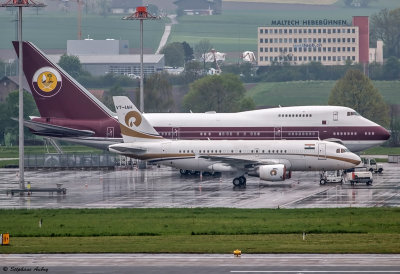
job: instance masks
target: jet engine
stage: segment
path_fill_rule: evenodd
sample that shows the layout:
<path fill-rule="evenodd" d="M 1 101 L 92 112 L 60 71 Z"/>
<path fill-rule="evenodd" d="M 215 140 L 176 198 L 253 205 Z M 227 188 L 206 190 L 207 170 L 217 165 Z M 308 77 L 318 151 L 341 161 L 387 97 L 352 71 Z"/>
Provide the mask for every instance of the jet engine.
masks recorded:
<path fill-rule="evenodd" d="M 254 170 L 254 172 L 247 174 L 250 176 L 256 176 L 260 178 L 261 180 L 270 181 L 284 181 L 286 178 L 286 169 L 285 165 L 281 164 L 277 164 L 273 165 L 262 165 L 258 167 Z"/>

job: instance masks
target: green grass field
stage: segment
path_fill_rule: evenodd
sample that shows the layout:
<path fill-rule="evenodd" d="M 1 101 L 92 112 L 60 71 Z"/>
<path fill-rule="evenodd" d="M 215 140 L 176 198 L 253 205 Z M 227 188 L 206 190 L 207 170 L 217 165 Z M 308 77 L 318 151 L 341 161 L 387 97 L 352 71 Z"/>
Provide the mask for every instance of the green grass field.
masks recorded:
<path fill-rule="evenodd" d="M 23 17 L 23 36 L 24 40 L 31 41 L 41 49 L 65 49 L 67 45 L 67 40 L 77 40 L 77 14 L 56 12 L 58 13 L 40 12 L 37 16 L 34 10 L 25 9 Z M 91 39 L 105 39 L 110 38 L 128 40 L 131 48 L 140 48 L 139 21 L 127 21 L 121 20 L 122 16 L 110 15 L 105 17 L 94 15 L 84 15 L 82 19 L 82 37 L 86 39 L 89 35 Z M 157 48 L 164 30 L 165 20 L 159 20 L 151 21 L 144 23 L 144 48 L 150 48 L 154 52 Z M 15 25 L 14 20 L 16 16 L 0 8 L 0 24 L 2 27 L 2 32 L 0 42 L 0 48 L 11 48 L 11 41 L 15 40 Z"/>
<path fill-rule="evenodd" d="M 368 8 L 346 8 L 341 0 L 331 5 L 314 6 L 306 5 L 304 7 L 296 5 L 283 6 L 283 5 L 266 7 L 262 9 L 258 6 L 247 5 L 244 2 L 241 9 L 225 9 L 221 15 L 215 16 L 183 16 L 179 18 L 179 24 L 174 26 L 168 42 L 180 42 L 185 41 L 192 45 L 203 39 L 208 39 L 216 50 L 223 52 L 239 52 L 247 50 L 257 51 L 257 27 L 262 26 L 270 25 L 272 20 L 293 19 L 312 19 L 316 18 L 331 19 L 343 19 L 351 23 L 352 16 L 361 15 L 371 15 L 378 12 L 385 7 L 390 9 L 398 7 L 398 2 L 395 0 L 380 0 L 371 2 Z"/>
<path fill-rule="evenodd" d="M 327 105 L 330 92 L 337 81 L 292 81 L 290 82 L 263 82 L 259 83 L 254 87 L 248 91 L 248 96 L 252 97 L 256 103 L 257 106 L 287 106 L 310 105 Z M 399 94 L 400 86 L 400 81 L 373 81 L 374 85 L 381 93 L 387 103 L 394 104 L 400 104 L 400 98 Z"/>
<path fill-rule="evenodd" d="M 332 209 L 268 209 L 188 208 L 186 209 L 80 209 L 0 210 L 0 232 L 10 232 L 11 246 L 0 248 L 0 253 L 97 252 L 172 252 L 228 253 L 239 247 L 246 253 L 282 252 L 299 253 L 400 253 L 400 208 L 354 208 Z M 303 231 L 307 233 L 306 240 L 302 240 Z M 38 228 L 39 219 L 42 219 L 42 227 Z"/>
<path fill-rule="evenodd" d="M 355 15 L 370 15 L 384 8 L 392 9 L 398 7 L 398 0 L 382 0 L 372 1 L 367 8 L 346 8 L 342 1 L 335 2 L 331 5 L 325 5 L 332 0 L 324 0 L 323 5 L 281 5 L 282 1 L 275 1 L 279 5 L 261 7 L 245 3 L 240 4 L 242 8 L 225 6 L 222 15 L 212 16 L 184 16 L 179 18 L 179 24 L 173 26 L 169 42 L 180 41 L 188 41 L 192 46 L 201 39 L 209 39 L 217 50 L 223 52 L 251 50 L 256 52 L 257 46 L 257 27 L 270 24 L 271 20 L 293 18 L 300 19 L 345 19 L 351 22 L 351 17 Z M 70 13 L 41 11 L 36 16 L 36 9 L 24 9 L 23 30 L 24 40 L 31 41 L 41 48 L 46 49 L 65 49 L 67 40 L 77 39 L 77 12 L 72 10 Z M 121 21 L 121 15 L 109 15 L 105 17 L 97 15 L 82 13 L 82 34 L 83 38 L 103 39 L 110 38 L 130 40 L 130 47 L 139 48 L 139 21 Z M 153 21 L 147 21 L 144 25 L 144 47 L 156 51 L 164 30 L 164 24 L 168 19 Z M 15 40 L 15 15 L 5 9 L 0 9 L 0 24 L 2 28 L 2 39 L 0 39 L 0 48 L 11 48 L 10 41 Z M 321 0 L 313 2 L 321 4 Z"/>

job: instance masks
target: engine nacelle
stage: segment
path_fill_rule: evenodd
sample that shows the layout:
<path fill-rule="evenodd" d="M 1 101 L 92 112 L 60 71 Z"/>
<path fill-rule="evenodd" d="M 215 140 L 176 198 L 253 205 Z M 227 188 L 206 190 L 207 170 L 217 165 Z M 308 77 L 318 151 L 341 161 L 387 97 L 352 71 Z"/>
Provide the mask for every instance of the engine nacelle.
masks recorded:
<path fill-rule="evenodd" d="M 278 164 L 274 165 L 263 165 L 258 167 L 258 174 L 261 180 L 270 181 L 284 181 L 286 178 L 286 167 L 282 164 Z"/>

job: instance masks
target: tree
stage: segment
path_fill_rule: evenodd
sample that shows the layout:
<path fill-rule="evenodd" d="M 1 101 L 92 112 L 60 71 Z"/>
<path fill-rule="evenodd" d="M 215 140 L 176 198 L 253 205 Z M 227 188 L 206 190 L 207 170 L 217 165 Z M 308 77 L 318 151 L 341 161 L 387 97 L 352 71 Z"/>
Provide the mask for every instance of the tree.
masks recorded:
<path fill-rule="evenodd" d="M 383 101 L 383 98 L 377 89 L 373 85 L 370 79 L 367 77 L 359 70 L 349 69 L 342 78 L 338 80 L 331 91 L 328 103 L 331 105 L 346 106 L 354 109 L 363 116 L 383 126 L 387 127 L 389 124 L 388 105 Z"/>
<path fill-rule="evenodd" d="M 383 74 L 385 79 L 388 80 L 395 80 L 399 79 L 400 75 L 400 63 L 398 59 L 396 57 L 392 56 L 388 58 L 383 67 Z"/>
<path fill-rule="evenodd" d="M 207 39 L 202 39 L 195 45 L 194 50 L 195 54 L 197 58 L 203 61 L 203 68 L 205 72 L 205 70 L 206 64 L 205 66 L 206 61 L 205 57 L 206 53 L 210 52 L 212 48 L 212 46 L 209 40 Z"/>
<path fill-rule="evenodd" d="M 183 47 L 184 51 L 185 61 L 186 62 L 193 60 L 194 56 L 193 54 L 194 54 L 193 48 L 185 41 L 181 43 Z"/>
<path fill-rule="evenodd" d="M 63 54 L 60 59 L 58 64 L 69 74 L 74 78 L 76 78 L 81 74 L 82 70 L 82 67 L 79 58 L 76 56 L 71 55 Z"/>
<path fill-rule="evenodd" d="M 115 107 L 113 101 L 113 96 L 128 96 L 127 92 L 122 87 L 117 84 L 118 85 L 115 85 L 107 91 L 104 95 L 103 102 L 110 110 L 115 111 Z"/>
<path fill-rule="evenodd" d="M 19 91 L 12 91 L 6 98 L 5 102 L 0 105 L 0 139 L 3 144 L 6 134 L 13 144 L 18 144 L 18 122 L 11 119 L 12 118 L 18 118 L 19 112 Z M 38 116 L 39 114 L 35 103 L 32 95 L 28 92 L 24 92 L 24 98 L 23 102 L 24 106 L 24 118 L 29 120 L 29 116 Z M 25 136 L 30 136 L 31 134 L 29 130 L 25 127 Z"/>
<path fill-rule="evenodd" d="M 395 56 L 400 58 L 400 31 L 399 33 L 400 25 L 400 8 L 392 10 L 384 9 L 378 13 L 371 16 L 371 42 L 376 43 L 380 38 L 384 43 L 385 56 Z"/>
<path fill-rule="evenodd" d="M 251 108 L 255 105 L 251 103 L 252 99 L 245 99 L 245 89 L 238 76 L 231 74 L 223 74 L 219 75 L 207 76 L 193 82 L 190 86 L 190 91 L 184 96 L 183 103 L 183 107 L 185 111 L 202 112 L 213 110 L 220 112 L 234 112 Z"/>
<path fill-rule="evenodd" d="M 182 66 L 184 65 L 185 55 L 184 48 L 180 42 L 174 42 L 164 46 L 161 52 L 165 57 L 165 63 L 167 66 L 178 67 Z"/>
<path fill-rule="evenodd" d="M 153 74 L 149 77 L 145 79 L 144 90 L 144 103 L 146 112 L 169 112 L 174 105 L 172 94 L 172 85 L 168 82 L 168 78 L 167 73 L 160 73 L 156 74 Z"/>

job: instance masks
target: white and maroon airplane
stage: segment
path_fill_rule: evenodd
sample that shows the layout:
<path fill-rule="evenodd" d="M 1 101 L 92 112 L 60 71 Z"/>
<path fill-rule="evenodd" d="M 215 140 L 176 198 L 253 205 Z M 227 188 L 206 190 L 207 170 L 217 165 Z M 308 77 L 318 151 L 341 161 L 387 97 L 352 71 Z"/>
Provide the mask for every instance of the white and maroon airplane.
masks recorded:
<path fill-rule="evenodd" d="M 204 139 L 227 140 L 325 140 L 341 143 L 354 152 L 360 151 L 380 144 L 386 141 L 390 136 L 389 132 L 379 125 L 363 117 L 351 108 L 336 106 L 298 106 L 294 107 L 283 107 L 232 113 L 149 113 L 143 115 L 154 127 L 162 137 L 172 139 Z M 24 123 L 34 134 L 99 148 L 107 149 L 109 145 L 123 142 L 116 113 L 111 111 L 88 91 L 56 64 L 49 60 L 46 55 L 30 42 L 23 42 L 23 63 L 24 72 L 41 117 L 33 117 Z M 18 55 L 18 42 L 13 42 L 17 53 Z"/>
<path fill-rule="evenodd" d="M 177 168 L 181 170 L 196 170 L 208 172 L 226 172 L 234 174 L 233 184 L 237 186 L 247 184 L 245 175 L 254 176 L 266 181 L 283 181 L 290 177 L 291 171 L 330 170 L 337 170 L 353 168 L 361 162 L 360 157 L 346 149 L 343 145 L 332 142 L 316 140 L 197 140 L 169 140 L 162 137 L 126 96 L 117 96 L 113 98 L 118 117 L 124 143 L 111 145 L 108 150 L 134 158 Z"/>

